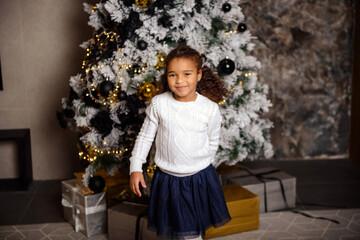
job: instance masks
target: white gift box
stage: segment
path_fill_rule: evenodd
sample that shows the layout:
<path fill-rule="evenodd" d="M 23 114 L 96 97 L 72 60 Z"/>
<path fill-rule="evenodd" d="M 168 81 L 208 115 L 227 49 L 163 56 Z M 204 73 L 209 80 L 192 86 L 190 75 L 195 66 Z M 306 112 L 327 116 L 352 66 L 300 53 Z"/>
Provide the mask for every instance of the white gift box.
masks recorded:
<path fill-rule="evenodd" d="M 275 168 L 263 168 L 250 170 L 251 174 L 245 170 L 226 174 L 222 174 L 220 177 L 223 185 L 232 184 L 236 184 L 240 185 L 246 189 L 259 196 L 259 201 L 260 205 L 259 207 L 260 213 L 278 210 L 295 207 L 296 197 L 296 178 L 282 171 Z M 283 196 L 281 186 L 281 182 L 283 186 L 286 203 Z"/>

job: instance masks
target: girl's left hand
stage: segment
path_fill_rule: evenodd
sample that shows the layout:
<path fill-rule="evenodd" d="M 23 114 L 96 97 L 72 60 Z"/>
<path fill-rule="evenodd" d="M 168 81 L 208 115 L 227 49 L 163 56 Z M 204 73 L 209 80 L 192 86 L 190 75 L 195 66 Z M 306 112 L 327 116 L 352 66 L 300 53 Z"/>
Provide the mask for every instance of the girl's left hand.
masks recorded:
<path fill-rule="evenodd" d="M 141 183 L 142 187 L 145 188 L 146 188 L 146 186 L 143 174 L 142 172 L 132 172 L 130 176 L 130 187 L 133 192 L 138 196 L 141 197 L 141 192 L 139 187 L 139 183 Z"/>

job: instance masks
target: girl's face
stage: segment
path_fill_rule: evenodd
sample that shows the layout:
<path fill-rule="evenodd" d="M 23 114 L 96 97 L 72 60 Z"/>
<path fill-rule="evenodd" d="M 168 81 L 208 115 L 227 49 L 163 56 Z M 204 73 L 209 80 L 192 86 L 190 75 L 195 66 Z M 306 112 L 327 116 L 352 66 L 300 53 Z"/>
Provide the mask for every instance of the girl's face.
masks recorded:
<path fill-rule="evenodd" d="M 200 81 L 202 74 L 201 69 L 198 71 L 196 63 L 192 59 L 184 58 L 174 58 L 168 63 L 167 70 L 167 78 L 168 84 L 170 89 L 173 93 L 174 98 L 179 101 L 184 102 L 195 101 L 196 97 L 196 86 L 198 81 Z"/>

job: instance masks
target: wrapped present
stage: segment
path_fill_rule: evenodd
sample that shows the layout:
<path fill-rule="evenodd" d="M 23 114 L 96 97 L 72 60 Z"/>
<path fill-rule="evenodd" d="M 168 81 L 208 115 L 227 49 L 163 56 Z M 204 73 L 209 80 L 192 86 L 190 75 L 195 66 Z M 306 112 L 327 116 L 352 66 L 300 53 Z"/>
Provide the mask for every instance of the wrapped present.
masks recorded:
<path fill-rule="evenodd" d="M 236 184 L 222 186 L 226 202 L 230 215 L 232 219 L 226 224 L 220 227 L 216 228 L 212 227 L 207 230 L 205 234 L 204 238 L 211 238 L 252 230 L 259 228 L 259 199 L 256 195 Z"/>
<path fill-rule="evenodd" d="M 125 202 L 123 202 L 113 207 L 108 209 L 108 234 L 109 240 L 132 240 L 136 239 L 141 240 L 160 240 L 153 231 L 147 230 L 147 226 L 146 207 L 145 205 Z"/>
<path fill-rule="evenodd" d="M 269 167 L 271 168 L 263 168 L 251 170 L 241 171 L 221 175 L 221 180 L 223 184 L 236 184 L 240 185 L 250 191 L 259 196 L 260 206 L 260 213 L 284 209 L 291 208 L 295 207 L 296 195 L 296 178 L 278 169 Z"/>
<path fill-rule="evenodd" d="M 63 181 L 61 182 L 62 188 L 62 200 L 63 212 L 65 220 L 69 222 L 70 224 L 74 226 L 75 224 L 75 217 L 74 219 L 75 214 L 74 210 L 75 200 L 75 193 L 84 187 L 81 180 L 79 179 L 70 179 L 72 180 Z"/>
<path fill-rule="evenodd" d="M 106 233 L 107 215 L 105 192 L 94 194 L 87 188 L 83 185 L 80 179 L 70 179 L 72 180 L 62 181 L 62 204 L 64 208 L 64 216 L 67 221 L 75 227 L 75 231 L 78 232 L 79 231 L 83 233 L 88 237 L 96 235 L 102 233 Z"/>

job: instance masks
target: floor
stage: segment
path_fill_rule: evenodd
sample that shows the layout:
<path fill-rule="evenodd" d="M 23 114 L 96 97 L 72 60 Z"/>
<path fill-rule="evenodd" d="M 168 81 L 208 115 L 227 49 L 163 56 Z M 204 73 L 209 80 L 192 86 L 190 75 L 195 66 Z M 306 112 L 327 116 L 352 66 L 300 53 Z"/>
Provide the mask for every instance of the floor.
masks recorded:
<path fill-rule="evenodd" d="M 295 176 L 297 180 L 297 209 L 316 215 L 334 218 L 340 221 L 340 225 L 324 220 L 316 220 L 286 211 L 260 214 L 260 228 L 256 230 L 214 239 L 320 239 L 360 239 L 360 169 L 356 167 L 347 158 L 337 160 L 285 161 L 257 161 L 245 163 L 251 169 L 270 166 L 278 168 L 291 175 Z M 60 181 L 34 181 L 27 191 L 5 192 L 0 192 L 0 239 L 82 239 L 86 237 L 80 233 L 75 233 L 71 225 L 65 222 L 62 215 L 61 196 L 61 186 Z M 88 239 L 107 239 L 105 235 L 99 235 Z"/>
<path fill-rule="evenodd" d="M 360 209 L 342 209 L 340 210 L 318 210 L 306 211 L 306 213 L 316 216 L 324 216 L 333 219 L 335 219 L 341 223 L 337 224 L 327 221 L 307 218 L 301 215 L 288 212 L 276 212 L 260 214 L 260 229 L 214 238 L 211 240 L 237 240 L 241 239 L 264 240 L 284 239 L 291 240 L 301 239 L 324 240 L 335 240 L 339 239 L 346 240 L 360 240 Z M 75 232 L 73 227 L 67 222 L 49 223 L 42 224 L 20 225 L 0 226 L 0 239 L 7 239 L 18 240 L 22 239 L 39 240 L 104 240 L 108 239 L 106 234 L 102 234 L 87 238 L 81 233 Z M 121 240 L 128 240 L 120 237 Z"/>

